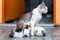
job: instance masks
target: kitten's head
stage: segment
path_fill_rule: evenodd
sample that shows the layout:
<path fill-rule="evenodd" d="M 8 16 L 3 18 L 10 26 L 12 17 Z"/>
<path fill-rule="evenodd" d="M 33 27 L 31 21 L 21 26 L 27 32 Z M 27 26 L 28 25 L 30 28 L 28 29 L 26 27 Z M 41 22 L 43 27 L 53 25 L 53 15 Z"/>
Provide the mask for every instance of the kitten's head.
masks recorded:
<path fill-rule="evenodd" d="M 48 8 L 43 1 L 40 5 L 37 6 L 39 7 L 37 7 L 40 13 L 47 13 L 48 12 Z"/>

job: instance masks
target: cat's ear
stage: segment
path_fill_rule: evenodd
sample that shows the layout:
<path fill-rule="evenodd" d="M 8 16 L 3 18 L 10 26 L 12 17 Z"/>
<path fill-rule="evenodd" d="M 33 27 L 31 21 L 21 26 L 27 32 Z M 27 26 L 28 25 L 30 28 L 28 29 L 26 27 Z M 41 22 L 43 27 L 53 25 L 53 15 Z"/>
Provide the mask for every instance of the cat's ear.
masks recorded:
<path fill-rule="evenodd" d="M 40 5 L 40 8 L 44 8 L 45 7 L 45 3 L 43 1 Z"/>
<path fill-rule="evenodd" d="M 43 2 L 39 5 L 44 6 L 46 4 Z"/>

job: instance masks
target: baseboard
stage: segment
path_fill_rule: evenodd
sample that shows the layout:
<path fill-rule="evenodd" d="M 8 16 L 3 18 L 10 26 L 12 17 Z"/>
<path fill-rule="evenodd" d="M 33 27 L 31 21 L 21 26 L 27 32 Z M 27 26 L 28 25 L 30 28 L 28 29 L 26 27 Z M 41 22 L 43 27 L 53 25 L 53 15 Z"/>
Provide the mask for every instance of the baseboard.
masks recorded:
<path fill-rule="evenodd" d="M 0 24 L 0 26 L 16 26 L 18 24 Z M 54 26 L 54 24 L 38 24 L 41 26 Z"/>

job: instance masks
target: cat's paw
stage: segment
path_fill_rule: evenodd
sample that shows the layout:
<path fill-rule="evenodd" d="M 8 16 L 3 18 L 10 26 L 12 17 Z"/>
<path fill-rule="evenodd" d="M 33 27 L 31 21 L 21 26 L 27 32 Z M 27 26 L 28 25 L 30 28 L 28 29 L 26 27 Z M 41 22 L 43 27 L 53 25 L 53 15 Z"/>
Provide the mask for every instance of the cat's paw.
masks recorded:
<path fill-rule="evenodd" d="M 35 33 L 31 32 L 31 36 L 34 36 L 34 34 Z"/>

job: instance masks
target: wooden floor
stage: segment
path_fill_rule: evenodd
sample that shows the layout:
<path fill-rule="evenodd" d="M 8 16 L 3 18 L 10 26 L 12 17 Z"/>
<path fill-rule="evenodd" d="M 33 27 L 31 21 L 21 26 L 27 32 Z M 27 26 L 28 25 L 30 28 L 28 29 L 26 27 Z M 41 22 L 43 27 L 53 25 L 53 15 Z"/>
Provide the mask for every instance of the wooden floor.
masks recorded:
<path fill-rule="evenodd" d="M 22 38 L 9 38 L 9 35 L 12 30 L 15 26 L 2 26 L 4 27 L 0 26 L 0 40 L 60 40 L 60 27 L 55 28 L 53 27 L 49 27 L 45 26 L 44 28 L 45 28 L 47 33 L 46 37 L 38 37 L 34 36 Z"/>

